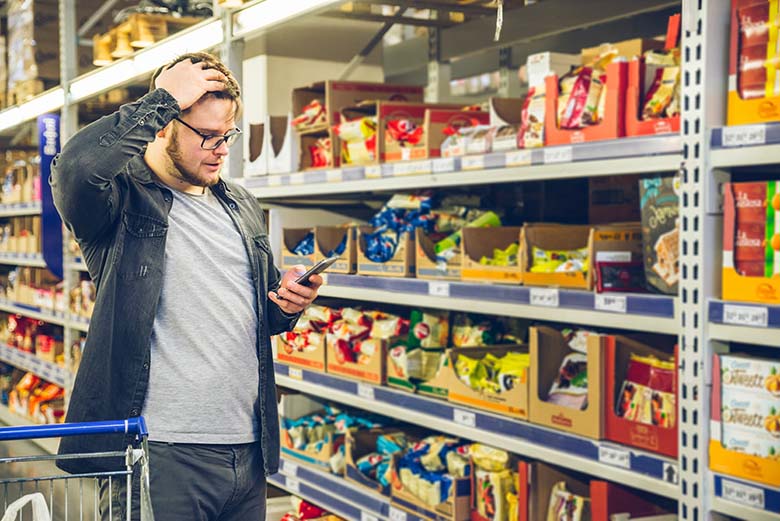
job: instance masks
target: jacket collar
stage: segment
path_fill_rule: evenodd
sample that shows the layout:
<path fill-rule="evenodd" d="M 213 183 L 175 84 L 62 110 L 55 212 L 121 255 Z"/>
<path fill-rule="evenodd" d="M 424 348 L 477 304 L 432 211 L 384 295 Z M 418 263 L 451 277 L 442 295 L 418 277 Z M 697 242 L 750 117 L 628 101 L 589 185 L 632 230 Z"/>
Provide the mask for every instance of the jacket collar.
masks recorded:
<path fill-rule="evenodd" d="M 143 156 L 139 155 L 130 160 L 127 167 L 128 173 L 140 182 L 144 184 L 157 184 L 164 187 L 158 180 L 156 176 L 144 160 Z M 233 198 L 234 196 L 234 189 L 224 179 L 220 178 L 217 184 L 214 188 L 218 194 Z"/>

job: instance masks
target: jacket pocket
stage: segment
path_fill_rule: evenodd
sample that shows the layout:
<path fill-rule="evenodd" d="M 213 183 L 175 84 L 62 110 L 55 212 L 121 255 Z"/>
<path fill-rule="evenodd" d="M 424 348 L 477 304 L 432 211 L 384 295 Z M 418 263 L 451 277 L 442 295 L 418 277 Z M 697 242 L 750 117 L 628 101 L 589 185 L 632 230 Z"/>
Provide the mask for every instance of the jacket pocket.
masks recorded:
<path fill-rule="evenodd" d="M 124 280 L 135 280 L 147 277 L 152 270 L 162 270 L 162 264 L 164 257 L 165 238 L 168 230 L 168 224 L 161 220 L 155 218 L 125 211 L 123 215 L 124 236 L 119 254 L 118 265 L 118 276 Z"/>

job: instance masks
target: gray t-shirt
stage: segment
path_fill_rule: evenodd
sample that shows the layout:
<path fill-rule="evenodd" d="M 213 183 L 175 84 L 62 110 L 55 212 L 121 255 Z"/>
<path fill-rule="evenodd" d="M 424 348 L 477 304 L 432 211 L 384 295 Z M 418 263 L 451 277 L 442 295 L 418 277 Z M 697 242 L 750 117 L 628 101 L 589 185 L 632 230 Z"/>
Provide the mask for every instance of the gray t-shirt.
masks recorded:
<path fill-rule="evenodd" d="M 173 191 L 174 199 L 169 218 L 162 293 L 152 332 L 149 388 L 143 411 L 152 441 L 178 443 L 237 444 L 258 441 L 260 431 L 256 413 L 259 387 L 259 366 L 257 354 L 257 320 L 256 298 L 249 259 L 242 239 L 231 218 L 210 189 L 203 195 L 191 195 Z"/>

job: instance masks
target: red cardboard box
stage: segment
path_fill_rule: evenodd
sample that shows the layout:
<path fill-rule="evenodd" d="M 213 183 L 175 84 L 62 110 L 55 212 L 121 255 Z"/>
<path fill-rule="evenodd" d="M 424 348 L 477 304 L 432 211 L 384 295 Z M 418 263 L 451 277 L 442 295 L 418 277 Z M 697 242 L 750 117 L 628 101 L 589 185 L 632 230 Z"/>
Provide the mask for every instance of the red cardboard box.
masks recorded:
<path fill-rule="evenodd" d="M 666 361 L 671 353 L 622 336 L 604 336 L 605 354 L 605 376 L 606 382 L 605 399 L 605 439 L 665 455 L 676 459 L 678 454 L 678 432 L 679 418 L 676 412 L 674 428 L 664 428 L 654 425 L 648 425 L 624 419 L 616 414 L 615 409 L 620 396 L 622 386 L 625 379 L 631 353 L 643 356 L 652 356 Z M 670 346 L 674 353 L 676 367 L 677 363 L 677 350 Z M 675 403 L 679 405 L 679 398 L 675 391 Z M 677 371 L 673 388 L 677 389 Z"/>
<path fill-rule="evenodd" d="M 624 62 L 612 62 L 607 67 L 607 79 L 604 87 L 607 91 L 607 95 L 604 117 L 600 123 L 580 129 L 559 129 L 557 122 L 557 113 L 559 92 L 558 77 L 554 75 L 546 77 L 545 140 L 545 145 L 561 145 L 602 140 L 614 139 L 625 136 L 625 120 L 626 96 L 628 81 L 628 64 Z"/>

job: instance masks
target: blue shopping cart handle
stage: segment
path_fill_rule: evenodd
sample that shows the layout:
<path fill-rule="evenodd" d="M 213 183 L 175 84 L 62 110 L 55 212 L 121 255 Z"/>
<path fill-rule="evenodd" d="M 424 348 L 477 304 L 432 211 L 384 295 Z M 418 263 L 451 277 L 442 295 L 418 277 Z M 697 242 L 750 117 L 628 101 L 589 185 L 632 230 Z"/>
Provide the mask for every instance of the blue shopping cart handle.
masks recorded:
<path fill-rule="evenodd" d="M 129 434 L 141 436 L 148 436 L 148 431 L 143 417 L 135 417 L 125 420 L 120 420 L 78 423 L 68 423 L 52 425 L 35 425 L 8 427 L 0 427 L 0 441 L 4 441 L 85 435 L 114 434 Z"/>

